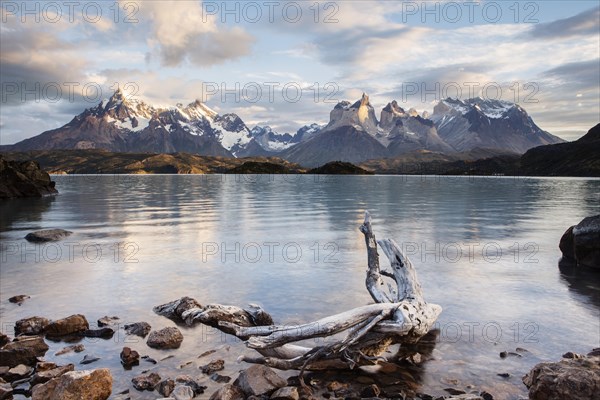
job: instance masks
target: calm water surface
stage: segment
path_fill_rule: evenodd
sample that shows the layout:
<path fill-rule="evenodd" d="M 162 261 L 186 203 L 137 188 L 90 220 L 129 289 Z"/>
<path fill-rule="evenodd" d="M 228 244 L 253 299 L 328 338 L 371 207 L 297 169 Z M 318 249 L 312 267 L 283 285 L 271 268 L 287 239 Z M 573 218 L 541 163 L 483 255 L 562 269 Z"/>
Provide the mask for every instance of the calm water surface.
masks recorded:
<path fill-rule="evenodd" d="M 416 377 L 425 393 L 444 394 L 443 388 L 472 385 L 499 398 L 516 399 L 526 393 L 520 377 L 540 360 L 557 360 L 565 351 L 586 352 L 600 345 L 600 280 L 597 275 L 581 276 L 559 272 L 559 239 L 566 229 L 587 216 L 600 213 L 600 180 L 573 179 L 368 176 L 152 176 L 56 176 L 59 197 L 0 202 L 2 254 L 0 276 L 0 319 L 2 331 L 11 335 L 15 320 L 35 315 L 56 319 L 80 312 L 92 322 L 105 315 L 119 315 L 121 323 L 147 321 L 156 329 L 175 324 L 152 313 L 152 307 L 188 294 L 203 304 L 261 304 L 280 323 L 306 322 L 371 302 L 365 287 L 366 253 L 362 235 L 358 230 L 366 209 L 371 212 L 377 238 L 391 237 L 401 244 L 416 266 L 427 300 L 443 306 L 438 326 L 439 334 L 432 358 Z M 94 353 L 102 359 L 89 367 L 113 369 L 115 393 L 129 387 L 129 379 L 150 367 L 173 375 L 173 367 L 198 378 L 198 366 L 211 360 L 196 358 L 206 350 L 219 349 L 214 356 L 226 359 L 226 373 L 234 377 L 243 366 L 234 362 L 240 354 L 254 354 L 240 342 L 205 326 L 190 328 L 182 327 L 185 339 L 180 350 L 160 351 L 148 348 L 141 339 L 123 336 L 122 331 L 109 341 L 86 339 L 86 353 L 53 356 L 66 343 L 51 343 L 47 359 L 78 363 L 85 354 Z M 126 344 L 159 360 L 169 354 L 176 356 L 155 366 L 145 363 L 127 372 L 119 364 L 119 351 Z M 29 244 L 23 238 L 30 230 L 60 228 L 75 232 L 64 242 L 44 246 Z M 529 350 L 523 357 L 501 359 L 498 353 L 519 347 Z M 8 302 L 8 298 L 21 292 L 32 296 L 21 307 Z M 219 386 L 206 379 L 207 397 Z M 131 393 L 132 398 L 154 398 L 152 393 Z M 507 380 L 496 375 L 504 372 L 511 373 Z"/>

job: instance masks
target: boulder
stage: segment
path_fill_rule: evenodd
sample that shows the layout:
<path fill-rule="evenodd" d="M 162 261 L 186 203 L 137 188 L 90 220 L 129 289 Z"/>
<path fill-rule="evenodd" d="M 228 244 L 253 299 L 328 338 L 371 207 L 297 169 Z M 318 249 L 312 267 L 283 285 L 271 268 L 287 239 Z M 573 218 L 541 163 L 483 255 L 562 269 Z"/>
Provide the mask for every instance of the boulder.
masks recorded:
<path fill-rule="evenodd" d="M 238 387 L 231 384 L 226 384 L 218 390 L 211 395 L 210 400 L 245 400 L 246 396 L 245 396 L 243 391 Z"/>
<path fill-rule="evenodd" d="M 37 361 L 37 357 L 43 357 L 49 348 L 41 336 L 30 336 L 28 337 L 20 337 L 5 345 L 0 351 L 0 366 L 14 367 L 20 364 L 31 366 L 35 365 Z"/>
<path fill-rule="evenodd" d="M 600 215 L 596 215 L 584 219 L 578 224 L 569 228 L 563 235 L 560 241 L 559 247 L 563 255 L 563 259 L 570 260 L 578 265 L 591 268 L 600 269 Z"/>
<path fill-rule="evenodd" d="M 156 373 L 151 373 L 147 375 L 143 374 L 135 377 L 132 379 L 132 383 L 135 389 L 142 391 L 146 390 L 149 391 L 153 391 L 155 387 L 160 383 L 161 379 L 160 375 Z"/>
<path fill-rule="evenodd" d="M 29 241 L 29 242 L 40 243 L 52 241 L 57 241 L 65 238 L 72 234 L 72 232 L 61 229 L 52 229 L 48 230 L 43 230 L 32 232 L 26 235 L 25 239 Z"/>
<path fill-rule="evenodd" d="M 30 197 L 39 197 L 59 193 L 55 188 L 55 182 L 51 180 L 49 174 L 43 171 L 38 163 L 33 161 L 7 161 L 0 153 L 0 199 L 5 198 Z"/>
<path fill-rule="evenodd" d="M 51 323 L 47 318 L 34 316 L 28 318 L 22 319 L 17 321 L 15 325 L 14 330 L 16 336 L 21 335 L 40 335 L 44 333 L 46 328 Z"/>
<path fill-rule="evenodd" d="M 239 376 L 233 384 L 238 387 L 243 391 L 246 396 L 260 396 L 270 394 L 276 390 L 287 385 L 287 382 L 267 366 L 261 365 L 254 365 L 241 372 Z"/>
<path fill-rule="evenodd" d="M 109 369 L 99 369 L 95 370 L 90 370 L 74 371 L 68 372 L 43 384 L 34 386 L 32 394 L 32 400 L 42 399 L 49 400 L 77 400 L 81 399 L 92 400 L 104 400 L 108 399 L 112 391 L 112 377 Z"/>
<path fill-rule="evenodd" d="M 46 328 L 46 332 L 47 336 L 52 337 L 58 337 L 83 332 L 89 329 L 89 325 L 84 315 L 79 314 L 75 314 L 68 317 L 51 322 Z"/>
<path fill-rule="evenodd" d="M 126 334 L 139 336 L 143 337 L 147 336 L 151 329 L 151 326 L 146 322 L 135 322 L 137 323 L 127 324 L 124 327 Z"/>
<path fill-rule="evenodd" d="M 147 345 L 150 347 L 160 349 L 174 349 L 179 348 L 183 340 L 183 336 L 179 329 L 175 327 L 168 327 L 160 330 L 151 332 L 147 340 Z"/>
<path fill-rule="evenodd" d="M 59 366 L 51 369 L 45 370 L 39 370 L 39 364 L 38 362 L 37 372 L 33 376 L 31 380 L 31 385 L 33 386 L 38 384 L 42 384 L 52 379 L 57 378 L 62 375 L 68 372 L 74 371 L 74 365 L 70 364 L 63 366 Z"/>
<path fill-rule="evenodd" d="M 600 356 L 590 356 L 588 357 L 564 359 L 558 362 L 545 362 L 537 364 L 528 374 L 523 377 L 523 381 L 529 389 L 529 398 L 532 400 L 586 400 L 597 399 L 600 392 Z"/>
<path fill-rule="evenodd" d="M 8 383 L 0 383 L 0 400 L 8 400 L 13 398 L 13 390 L 12 386 Z"/>

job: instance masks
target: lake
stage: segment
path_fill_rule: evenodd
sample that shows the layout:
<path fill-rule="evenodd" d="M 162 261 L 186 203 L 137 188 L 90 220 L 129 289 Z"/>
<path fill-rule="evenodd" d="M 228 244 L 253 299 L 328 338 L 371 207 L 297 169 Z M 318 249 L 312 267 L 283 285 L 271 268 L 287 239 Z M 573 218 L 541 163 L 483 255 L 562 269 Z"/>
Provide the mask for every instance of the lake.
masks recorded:
<path fill-rule="evenodd" d="M 431 360 L 423 365 L 415 378 L 421 385 L 421 392 L 443 395 L 443 388 L 473 386 L 479 390 L 488 390 L 497 399 L 516 399 L 527 394 L 520 377 L 540 360 L 557 360 L 567 351 L 586 353 L 600 345 L 600 278 L 559 272 L 559 241 L 565 230 L 587 216 L 600 213 L 600 179 L 563 178 L 407 176 L 156 175 L 146 176 L 105 176 L 54 176 L 60 195 L 51 198 L 2 201 L 0 205 L 1 272 L 0 287 L 0 320 L 3 332 L 12 336 L 15 320 L 35 315 L 56 319 L 80 312 L 92 323 L 104 315 L 119 315 L 121 324 L 147 320 L 155 330 L 175 323 L 152 312 L 152 307 L 188 295 L 201 302 L 240 305 L 259 303 L 281 324 L 307 322 L 372 302 L 365 287 L 366 255 L 364 239 L 358 229 L 367 209 L 373 217 L 373 230 L 379 239 L 389 237 L 400 243 L 415 265 L 427 301 L 443 306 Z M 197 367 L 211 360 L 196 358 L 206 350 L 218 349 L 214 356 L 226 360 L 225 374 L 233 376 L 245 366 L 234 362 L 240 354 L 255 355 L 238 340 L 200 324 L 192 328 L 181 327 L 185 338 L 180 350 L 150 350 L 141 339 L 118 332 L 111 340 L 85 339 L 86 353 L 53 356 L 66 343 L 49 343 L 48 360 L 77 363 L 90 352 L 102 359 L 86 367 L 113 369 L 114 393 L 130 387 L 129 380 L 145 369 L 167 370 L 176 368 L 195 377 L 201 375 Z M 176 356 L 154 366 L 145 362 L 131 371 L 124 371 L 119 362 L 119 353 L 124 344 L 159 360 L 170 354 Z M 29 231 L 58 227 L 75 232 L 67 240 L 45 245 L 29 244 L 23 238 Z M 500 351 L 514 351 L 517 347 L 529 350 L 520 357 L 499 358 Z M 8 298 L 21 293 L 32 296 L 20 306 L 8 302 Z M 219 385 L 204 378 L 208 397 Z M 154 394 L 131 391 L 132 398 L 155 398 Z"/>

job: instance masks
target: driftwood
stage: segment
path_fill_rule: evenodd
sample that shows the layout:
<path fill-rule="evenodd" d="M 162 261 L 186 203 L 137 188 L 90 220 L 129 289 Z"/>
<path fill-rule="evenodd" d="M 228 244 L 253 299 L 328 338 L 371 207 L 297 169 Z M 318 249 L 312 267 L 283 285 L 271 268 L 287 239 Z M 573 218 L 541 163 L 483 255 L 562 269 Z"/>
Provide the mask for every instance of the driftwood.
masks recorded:
<path fill-rule="evenodd" d="M 260 363 L 279 369 L 316 370 L 335 369 L 350 369 L 359 366 L 376 364 L 379 360 L 386 360 L 382 356 L 391 345 L 400 344 L 400 350 L 396 358 L 400 357 L 424 336 L 429 332 L 441 312 L 441 306 L 426 303 L 413 265 L 392 239 L 377 241 L 372 230 L 369 212 L 359 230 L 364 234 L 368 257 L 366 287 L 375 303 L 360 307 L 305 324 L 288 326 L 274 325 L 271 316 L 258 306 L 252 305 L 247 309 L 216 304 L 202 306 L 194 299 L 187 297 L 153 308 L 157 313 L 191 326 L 200 323 L 210 325 L 244 340 L 247 346 L 257 351 L 261 355 L 256 357 L 242 356 L 238 360 L 253 363 Z M 320 337 L 328 337 L 345 332 L 345 337 L 339 341 L 331 339 L 331 343 L 315 347 L 307 347 L 293 343 Z M 379 262 L 378 245 L 390 261 L 391 272 L 381 270 Z M 395 285 L 385 285 L 384 278 L 394 281 Z"/>
<path fill-rule="evenodd" d="M 264 326 L 241 326 L 234 322 L 221 320 L 218 324 L 218 328 L 245 340 L 248 347 L 256 350 L 262 356 L 258 357 L 241 356 L 239 360 L 254 363 L 259 363 L 281 369 L 318 370 L 340 368 L 346 369 L 364 365 L 372 365 L 383 359 L 382 354 L 393 344 L 414 344 L 431 329 L 442 310 L 440 306 L 426 303 L 413 265 L 393 240 L 389 239 L 377 241 L 372 231 L 370 214 L 367 212 L 360 230 L 364 234 L 368 256 L 368 264 L 366 286 L 375 303 L 360 307 L 306 324 L 287 326 L 272 325 Z M 346 338 L 324 345 L 311 348 L 292 344 L 297 342 L 318 337 L 327 337 L 346 331 Z M 382 271 L 379 264 L 378 245 L 390 261 L 391 272 Z M 395 288 L 391 285 L 384 285 L 384 277 L 391 278 L 395 283 Z M 186 320 L 194 320 L 194 310 L 186 315 Z"/>

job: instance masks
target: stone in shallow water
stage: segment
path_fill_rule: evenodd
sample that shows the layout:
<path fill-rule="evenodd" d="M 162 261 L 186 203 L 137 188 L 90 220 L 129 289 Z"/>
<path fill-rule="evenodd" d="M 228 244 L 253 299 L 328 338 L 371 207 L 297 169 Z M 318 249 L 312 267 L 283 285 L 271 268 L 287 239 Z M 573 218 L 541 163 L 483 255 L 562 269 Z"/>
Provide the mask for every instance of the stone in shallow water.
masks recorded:
<path fill-rule="evenodd" d="M 225 364 L 224 360 L 218 359 L 220 360 L 212 360 L 210 363 L 200 367 L 201 371 L 205 374 L 210 375 L 218 371 L 220 371 L 224 369 L 224 364 Z"/>
<path fill-rule="evenodd" d="M 76 344 L 78 345 L 73 345 L 67 346 L 60 350 L 56 353 L 54 354 L 57 356 L 65 354 L 72 352 L 76 352 L 77 353 L 82 352 L 86 349 L 85 348 L 83 344 Z"/>
<path fill-rule="evenodd" d="M 279 388 L 286 386 L 287 382 L 267 366 L 261 365 L 254 365 L 249 368 L 241 372 L 239 376 L 233 384 L 237 386 L 248 396 L 259 396 L 272 393 Z"/>
<path fill-rule="evenodd" d="M 151 332 L 147 340 L 147 345 L 150 347 L 160 349 L 175 349 L 179 348 L 183 340 L 183 336 L 179 329 L 175 327 L 168 327 L 160 330 Z"/>
<path fill-rule="evenodd" d="M 89 325 L 84 315 L 79 314 L 75 314 L 68 317 L 51 322 L 46 328 L 46 334 L 51 337 L 58 337 L 83 332 L 89 329 Z"/>
<path fill-rule="evenodd" d="M 140 375 L 133 378 L 132 381 L 134 388 L 140 391 L 148 390 L 149 391 L 153 391 L 155 386 L 161 381 L 161 376 L 156 373 L 151 373 L 147 375 Z"/>
<path fill-rule="evenodd" d="M 112 325 L 116 323 L 119 319 L 119 317 L 115 316 L 110 317 L 108 316 L 101 317 L 103 318 L 98 319 L 97 323 L 98 327 L 103 327 Z"/>
<path fill-rule="evenodd" d="M 14 367 L 20 364 L 24 364 L 29 366 L 33 366 L 38 362 L 37 357 L 43 357 L 49 347 L 41 336 L 28 336 L 26 337 L 17 337 L 14 341 L 7 344 L 0 350 L 0 366 Z"/>
<path fill-rule="evenodd" d="M 124 327 L 126 333 L 130 335 L 134 335 L 142 337 L 146 337 L 151 330 L 151 326 L 146 322 L 135 322 L 137 323 L 127 324 Z"/>
<path fill-rule="evenodd" d="M 14 303 L 21 305 L 26 299 L 30 299 L 30 296 L 26 295 L 17 295 L 9 298 L 9 302 Z"/>
<path fill-rule="evenodd" d="M 87 370 L 67 372 L 59 377 L 40 385 L 36 385 L 33 389 L 32 400 L 59 400 L 78 400 L 82 399 L 91 400 L 104 400 L 108 399 L 112 391 L 112 377 L 109 369 L 99 369 L 97 370 Z"/>
<path fill-rule="evenodd" d="M 16 336 L 21 335 L 38 335 L 43 334 L 46 328 L 50 323 L 49 319 L 42 317 L 34 316 L 32 317 L 26 318 L 19 320 L 15 323 L 14 331 Z"/>
<path fill-rule="evenodd" d="M 43 230 L 32 232 L 26 235 L 25 239 L 31 242 L 37 242 L 37 243 L 53 241 L 57 241 L 65 238 L 72 234 L 72 232 L 61 229 L 52 229 L 48 230 Z"/>

